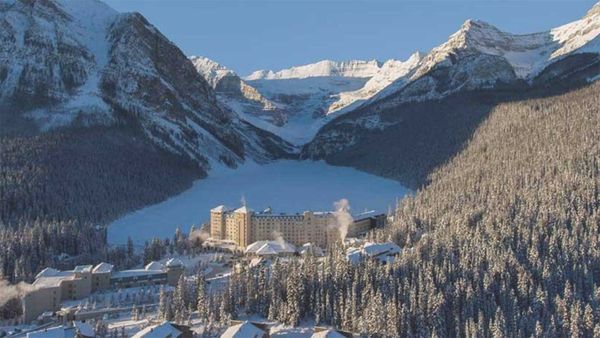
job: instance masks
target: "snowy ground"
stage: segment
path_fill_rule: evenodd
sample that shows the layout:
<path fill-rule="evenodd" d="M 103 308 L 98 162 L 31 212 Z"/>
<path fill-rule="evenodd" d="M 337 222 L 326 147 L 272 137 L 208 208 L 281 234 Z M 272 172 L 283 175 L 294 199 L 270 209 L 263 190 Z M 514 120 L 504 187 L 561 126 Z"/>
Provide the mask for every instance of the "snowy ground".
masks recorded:
<path fill-rule="evenodd" d="M 238 207 L 244 197 L 249 207 L 258 211 L 271 206 L 275 212 L 301 212 L 307 210 L 331 210 L 333 202 L 346 197 L 350 202 L 354 214 L 368 209 L 384 212 L 409 191 L 398 182 L 361 172 L 354 169 L 327 165 L 323 162 L 300 161 L 279 161 L 265 165 L 247 163 L 235 170 L 224 168 L 212 171 L 206 179 L 196 181 L 190 189 L 161 203 L 147 207 L 122 217 L 111 224 L 108 230 L 108 241 L 112 244 L 124 244 L 130 235 L 136 244 L 141 244 L 155 237 L 172 237 L 178 225 L 186 233 L 192 225 L 198 225 L 209 221 L 209 210 L 218 205 L 223 204 L 233 207 Z"/>

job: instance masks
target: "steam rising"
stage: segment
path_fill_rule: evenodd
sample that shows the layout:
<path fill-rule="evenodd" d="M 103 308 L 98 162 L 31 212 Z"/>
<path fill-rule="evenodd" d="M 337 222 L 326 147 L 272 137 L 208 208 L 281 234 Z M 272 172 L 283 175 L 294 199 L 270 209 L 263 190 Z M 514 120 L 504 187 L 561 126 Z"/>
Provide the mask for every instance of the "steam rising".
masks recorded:
<path fill-rule="evenodd" d="M 200 242 L 203 242 L 207 240 L 210 236 L 210 235 L 207 231 L 200 229 L 199 230 L 195 230 L 191 231 L 188 237 L 191 241 L 195 241 L 200 238 Z"/>
<path fill-rule="evenodd" d="M 274 230 L 271 234 L 271 238 L 276 242 L 281 245 L 284 245 L 285 241 L 281 232 Z"/>
<path fill-rule="evenodd" d="M 353 222 L 353 218 L 350 212 L 350 205 L 347 199 L 343 198 L 341 200 L 334 202 L 334 210 L 333 214 L 336 220 L 332 227 L 338 229 L 340 236 L 341 240 L 344 241 L 347 235 L 349 227 Z"/>
<path fill-rule="evenodd" d="M 11 284 L 5 280 L 0 280 L 0 307 L 4 306 L 8 301 L 15 298 L 19 298 L 36 289 L 33 285 L 23 282 L 16 284 Z"/>

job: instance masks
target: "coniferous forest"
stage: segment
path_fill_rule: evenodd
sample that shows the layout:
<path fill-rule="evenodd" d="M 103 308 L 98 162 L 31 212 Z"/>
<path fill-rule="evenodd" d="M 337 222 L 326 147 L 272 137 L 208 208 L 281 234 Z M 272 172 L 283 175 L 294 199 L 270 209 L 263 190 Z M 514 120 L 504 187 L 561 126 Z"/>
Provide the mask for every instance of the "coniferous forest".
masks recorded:
<path fill-rule="evenodd" d="M 277 264 L 270 268 L 245 268 L 233 277 L 229 286 L 212 301 L 214 313 L 235 317 L 240 308 L 260 313 L 266 317 L 293 325 L 306 318 L 370 336 L 561 337 L 600 337 L 600 187 L 600 83 L 556 97 L 508 103 L 498 106 L 478 129 L 463 151 L 432 175 L 430 185 L 412 197 L 404 199 L 397 207 L 393 226 L 370 235 L 379 240 L 393 239 L 405 249 L 394 263 L 386 265 L 367 261 L 358 265 L 350 264 L 339 250 L 332 249 L 324 265 L 307 258 L 303 263 Z"/>
<path fill-rule="evenodd" d="M 199 328 L 194 334 L 212 337 L 221 334 L 234 319 L 269 320 L 287 328 L 325 326 L 369 337 L 600 337 L 600 2 L 574 21 L 536 34 L 511 34 L 481 20 L 468 19 L 444 43 L 402 61 L 327 60 L 280 70 L 258 70 L 245 77 L 209 58 L 186 56 L 192 50 L 218 54 L 203 42 L 227 35 L 228 46 L 240 46 L 242 22 L 231 22 L 232 34 L 197 28 L 211 20 L 195 20 L 195 35 L 202 31 L 202 43 L 184 52 L 139 12 L 126 13 L 94 0 L 0 0 L 0 301 L 1 335 L 28 327 L 25 296 L 47 286 L 30 284 L 45 267 L 68 270 L 78 265 L 110 263 L 109 286 L 87 288 L 87 293 L 61 293 L 76 284 L 52 284 L 59 303 L 43 311 L 59 325 L 58 308 L 79 300 L 78 312 L 94 297 L 110 293 L 119 300 L 124 289 L 145 295 L 142 303 L 134 295 L 126 304 L 132 320 L 167 321 Z M 248 212 L 245 195 L 241 196 L 243 209 L 211 213 L 211 224 L 158 224 L 190 221 L 179 216 L 187 212 L 206 223 L 210 208 L 187 202 L 165 203 L 168 212 L 148 213 L 130 229 L 123 225 L 125 241 L 107 242 L 109 224 L 134 211 L 165 201 L 193 187 L 214 199 L 227 200 L 223 191 L 244 194 L 238 180 L 222 174 L 249 166 L 243 181 L 266 191 L 278 190 L 258 184 L 253 170 L 271 162 L 313 160 L 399 181 L 387 193 L 414 189 L 390 208 L 386 226 L 378 226 L 382 205 L 350 210 L 363 219 L 376 215 L 364 239 L 330 240 L 331 229 L 351 230 L 352 220 L 339 221 L 337 211 L 325 212 L 328 248 L 318 257 L 313 254 L 318 204 L 306 203 L 324 191 L 345 195 L 347 186 L 376 205 L 375 193 L 367 198 L 354 178 L 326 188 L 293 170 L 288 170 L 299 183 L 267 197 L 284 199 L 299 210 L 280 210 L 284 224 L 253 222 L 251 218 L 271 214 L 276 208 L 256 206 L 264 211 Z M 254 20 L 242 30 L 260 29 L 260 50 L 272 57 L 266 42 L 275 16 L 315 41 L 311 47 L 334 46 L 331 35 L 318 31 L 318 14 L 334 29 L 337 42 L 363 36 L 374 42 L 391 31 L 374 14 L 371 33 L 345 14 L 333 22 L 340 7 L 330 11 L 320 2 L 305 23 L 296 20 L 303 12 L 285 11 L 261 20 L 252 7 L 240 15 Z M 243 251 L 252 241 L 282 240 L 281 228 L 305 234 L 296 251 L 274 243 L 260 243 L 263 252 Z M 469 13 L 437 3 L 435 9 L 452 20 Z M 109 335 L 105 315 L 95 321 L 97 337 Z M 177 226 L 191 227 L 189 236 L 177 228 L 173 237 L 149 239 Z M 192 183 L 209 175 L 219 184 L 212 190 Z M 365 248 L 381 245 L 397 249 L 393 242 L 402 249 L 370 255 Z M 49 277 L 79 278 L 78 273 L 47 270 Z M 419 8 L 414 17 L 434 21 L 439 17 Z M 279 39 L 274 46 L 290 55 L 305 44 L 281 48 Z M 276 188 L 289 186 L 273 175 L 266 175 Z M 108 297 L 104 309 L 121 308 Z M 228 18 L 236 18 L 234 5 L 226 8 Z M 408 7 L 395 9 L 413 20 Z M 253 53 L 229 53 L 244 60 Z M 404 41 L 399 33 L 384 41 Z M 352 42 L 353 47 L 366 50 L 369 46 Z M 144 237 L 132 230 L 147 227 Z M 304 181 L 312 191 L 299 191 Z M 148 239 L 143 249 L 134 246 Z M 173 1 L 163 8 L 178 7 Z"/>

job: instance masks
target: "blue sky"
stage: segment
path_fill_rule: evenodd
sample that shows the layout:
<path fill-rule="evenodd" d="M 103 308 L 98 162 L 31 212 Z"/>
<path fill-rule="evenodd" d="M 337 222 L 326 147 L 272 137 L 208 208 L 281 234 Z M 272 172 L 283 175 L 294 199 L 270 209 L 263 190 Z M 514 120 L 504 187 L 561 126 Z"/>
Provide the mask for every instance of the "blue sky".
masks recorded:
<path fill-rule="evenodd" d="M 243 75 L 257 69 L 268 69 L 277 70 L 291 66 L 309 63 L 324 59 L 340 60 L 359 59 L 405 59 L 416 50 L 427 51 L 443 42 L 468 18 L 480 19 L 493 24 L 503 30 L 516 33 L 529 33 L 545 30 L 580 18 L 596 1 L 581 0 L 561 1 L 498 1 L 494 0 L 466 1 L 439 0 L 435 1 L 402 1 L 380 0 L 344 1 L 340 0 L 312 1 L 273 0 L 269 1 L 184 0 L 104 0 L 112 7 L 122 12 L 137 11 L 145 16 L 188 55 L 203 55 L 215 60 Z"/>

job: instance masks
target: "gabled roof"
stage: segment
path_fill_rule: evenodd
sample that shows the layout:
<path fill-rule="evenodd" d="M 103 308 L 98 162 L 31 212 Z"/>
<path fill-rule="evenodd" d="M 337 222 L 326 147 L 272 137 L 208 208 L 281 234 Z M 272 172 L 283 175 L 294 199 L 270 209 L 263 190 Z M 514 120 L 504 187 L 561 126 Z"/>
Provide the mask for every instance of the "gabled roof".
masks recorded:
<path fill-rule="evenodd" d="M 159 262 L 153 261 L 146 265 L 144 269 L 150 271 L 163 271 L 165 268 L 165 266 Z"/>
<path fill-rule="evenodd" d="M 166 266 L 169 267 L 183 266 L 184 265 L 182 261 L 178 258 L 171 258 L 166 262 Z"/>
<path fill-rule="evenodd" d="M 183 334 L 169 322 L 165 322 L 161 323 L 161 324 L 149 326 L 138 332 L 132 337 L 137 338 L 142 337 L 151 338 L 176 338 Z"/>
<path fill-rule="evenodd" d="M 49 267 L 47 267 L 41 271 L 36 275 L 36 279 L 43 277 L 51 277 L 56 276 L 61 273 L 60 272 L 59 270 Z"/>
<path fill-rule="evenodd" d="M 296 248 L 292 245 L 284 241 L 258 241 L 251 244 L 246 248 L 245 253 L 249 253 L 259 255 L 273 255 L 285 253 L 296 253 Z"/>
<path fill-rule="evenodd" d="M 91 272 L 93 267 L 92 265 L 79 265 L 75 267 L 73 271 L 79 273 L 84 273 Z"/>
<path fill-rule="evenodd" d="M 371 257 L 375 257 L 383 254 L 388 255 L 393 255 L 401 253 L 401 248 L 396 244 L 392 242 L 379 243 L 368 242 L 364 244 L 362 251 L 367 255 Z"/>
<path fill-rule="evenodd" d="M 232 210 L 224 205 L 220 205 L 210 210 L 212 212 L 226 212 Z"/>
<path fill-rule="evenodd" d="M 246 206 L 243 206 L 235 210 L 236 213 L 251 213 L 254 211 Z"/>
<path fill-rule="evenodd" d="M 102 262 L 101 262 L 91 271 L 94 273 L 108 273 L 113 271 L 114 266 L 108 263 Z"/>
<path fill-rule="evenodd" d="M 303 255 L 307 254 L 311 254 L 317 256 L 323 256 L 324 254 L 322 249 L 318 246 L 312 243 L 305 243 L 299 249 L 299 253 Z"/>
<path fill-rule="evenodd" d="M 266 332 L 255 325 L 247 321 L 245 321 L 239 324 L 231 326 L 221 335 L 221 338 L 258 338 L 267 337 Z"/>

